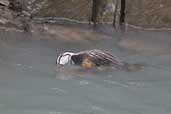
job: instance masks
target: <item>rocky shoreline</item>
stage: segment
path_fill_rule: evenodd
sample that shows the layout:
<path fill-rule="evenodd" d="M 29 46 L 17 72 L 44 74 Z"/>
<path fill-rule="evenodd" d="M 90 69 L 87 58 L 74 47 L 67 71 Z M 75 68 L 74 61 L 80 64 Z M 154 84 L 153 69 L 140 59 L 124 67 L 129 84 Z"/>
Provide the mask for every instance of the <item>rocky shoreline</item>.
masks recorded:
<path fill-rule="evenodd" d="M 40 27 L 36 27 L 39 28 L 43 25 L 40 24 L 49 23 L 55 23 L 59 24 L 70 23 L 77 23 L 88 24 L 88 18 L 90 9 L 90 5 L 86 6 L 87 7 L 82 7 L 83 9 L 87 8 L 87 10 L 85 10 L 84 14 L 86 17 L 84 21 L 82 14 L 78 14 L 76 18 L 75 19 L 72 13 L 68 14 L 67 12 L 68 17 L 73 17 L 73 19 L 65 17 L 65 13 L 58 14 L 58 12 L 60 11 L 55 11 L 56 4 L 60 2 L 54 2 L 54 6 L 52 3 L 51 5 L 52 0 L 42 0 L 44 1 L 36 0 L 30 0 L 21 2 L 21 0 L 0 0 L 0 28 L 15 29 L 13 30 L 24 31 L 31 31 L 35 30 L 35 24 L 39 26 Z M 169 28 L 171 27 L 169 19 L 170 15 L 167 16 L 168 13 L 164 13 L 165 10 L 169 11 L 165 5 L 165 4 L 160 2 L 160 1 L 157 2 L 152 6 L 157 7 L 159 6 L 160 11 L 155 12 L 153 9 L 156 9 L 151 6 L 152 16 L 153 14 L 155 18 L 149 20 L 146 16 L 146 15 L 150 15 L 150 11 L 143 9 L 145 8 L 144 4 L 146 3 L 146 7 L 150 6 L 151 2 L 148 2 L 148 5 L 145 0 L 143 0 L 141 6 L 137 5 L 133 7 L 133 3 L 137 4 L 136 0 L 132 1 L 132 5 L 130 1 L 127 2 L 127 17 L 126 19 L 128 24 L 126 25 L 137 28 L 143 28 L 141 29 L 147 28 L 147 30 L 170 30 Z M 102 23 L 105 23 L 112 24 L 107 18 L 103 20 L 107 20 Z M 63 3 L 60 4 L 65 4 L 64 7 L 69 6 L 70 6 L 69 1 L 67 5 L 64 1 Z M 74 4 L 78 4 L 80 3 L 76 0 Z M 65 12 L 66 9 L 60 9 L 64 12 Z M 82 2 L 82 6 L 84 6 L 83 0 Z M 47 12 L 51 12 L 48 16 Z M 56 10 L 58 10 L 61 8 L 57 8 Z M 72 9 L 72 12 L 74 12 L 74 9 Z M 110 7 L 108 7 L 110 10 L 111 11 Z M 162 12 L 162 15 L 159 13 Z M 81 17 L 79 20 L 79 16 Z M 69 8 L 72 8 L 72 4 L 71 7 Z M 87 1 L 86 4 L 88 3 Z"/>

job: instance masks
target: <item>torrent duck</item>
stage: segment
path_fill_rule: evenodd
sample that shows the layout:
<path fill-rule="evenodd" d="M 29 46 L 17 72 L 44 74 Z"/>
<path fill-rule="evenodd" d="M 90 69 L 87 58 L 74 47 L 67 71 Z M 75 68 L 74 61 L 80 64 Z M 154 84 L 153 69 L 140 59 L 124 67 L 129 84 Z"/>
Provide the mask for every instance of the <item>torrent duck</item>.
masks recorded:
<path fill-rule="evenodd" d="M 117 57 L 113 55 L 108 52 L 95 49 L 91 50 L 89 50 L 76 53 L 68 52 L 66 52 L 62 54 L 60 54 L 56 60 L 56 64 L 61 66 L 68 65 L 76 65 L 80 66 L 84 68 L 91 68 L 101 66 L 112 66 L 114 68 L 118 69 L 122 69 L 125 65 L 125 63 Z"/>

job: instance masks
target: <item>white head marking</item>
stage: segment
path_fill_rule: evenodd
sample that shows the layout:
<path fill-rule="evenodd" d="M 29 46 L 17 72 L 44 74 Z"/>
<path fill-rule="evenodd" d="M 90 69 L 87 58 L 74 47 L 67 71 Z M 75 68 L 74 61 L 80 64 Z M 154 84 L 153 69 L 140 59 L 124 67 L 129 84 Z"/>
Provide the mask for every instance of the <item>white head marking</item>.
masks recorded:
<path fill-rule="evenodd" d="M 66 52 L 64 53 L 59 55 L 56 61 L 57 64 L 61 65 L 65 65 L 70 63 L 71 61 L 71 56 L 75 54 L 70 52 Z"/>

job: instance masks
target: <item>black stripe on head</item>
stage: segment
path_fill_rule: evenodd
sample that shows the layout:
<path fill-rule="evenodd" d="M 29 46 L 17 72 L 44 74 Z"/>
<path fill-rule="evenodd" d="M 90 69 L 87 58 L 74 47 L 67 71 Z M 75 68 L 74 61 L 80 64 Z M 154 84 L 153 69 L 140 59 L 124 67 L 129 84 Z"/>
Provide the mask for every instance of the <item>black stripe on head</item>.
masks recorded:
<path fill-rule="evenodd" d="M 56 62 L 57 65 L 59 63 L 62 56 L 61 54 L 57 57 Z"/>
<path fill-rule="evenodd" d="M 58 56 L 58 58 L 57 58 L 58 60 L 56 60 L 56 64 L 58 64 L 58 63 L 60 64 L 60 61 L 62 57 L 67 56 L 69 55 L 70 56 L 73 56 L 69 54 L 65 54 L 65 55 L 63 55 L 61 54 Z M 58 58 L 59 58 L 59 59 Z"/>

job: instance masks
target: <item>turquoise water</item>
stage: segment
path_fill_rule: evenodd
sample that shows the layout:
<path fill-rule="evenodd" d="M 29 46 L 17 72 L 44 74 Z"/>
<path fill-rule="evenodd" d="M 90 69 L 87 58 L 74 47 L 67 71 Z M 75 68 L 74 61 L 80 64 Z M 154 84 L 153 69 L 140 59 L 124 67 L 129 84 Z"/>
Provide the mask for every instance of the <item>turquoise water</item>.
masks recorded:
<path fill-rule="evenodd" d="M 118 40 L 117 35 L 107 39 L 100 38 L 89 42 L 90 38 L 86 44 L 82 43 L 70 43 L 45 36 L 38 36 L 22 33 L 0 31 L 1 40 L 0 45 L 0 113 L 3 114 L 171 114 L 171 70 L 170 53 L 166 54 L 154 54 L 152 53 L 148 54 L 121 48 L 115 45 Z M 56 68 L 55 63 L 56 56 L 61 52 L 70 50 L 71 51 L 80 51 L 93 48 L 104 49 L 110 51 L 124 60 L 132 63 L 136 62 L 146 64 L 146 66 L 143 70 L 123 71 L 98 69 L 88 70 L 73 67 L 64 69 L 60 71 Z M 145 35 L 146 38 L 151 37 L 159 39 L 163 37 L 169 41 L 170 33 L 164 32 L 158 33 L 146 32 L 128 31 L 128 35 L 132 37 L 143 36 Z M 153 42 L 161 41 L 159 40 Z"/>

